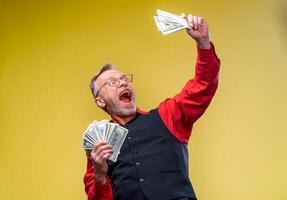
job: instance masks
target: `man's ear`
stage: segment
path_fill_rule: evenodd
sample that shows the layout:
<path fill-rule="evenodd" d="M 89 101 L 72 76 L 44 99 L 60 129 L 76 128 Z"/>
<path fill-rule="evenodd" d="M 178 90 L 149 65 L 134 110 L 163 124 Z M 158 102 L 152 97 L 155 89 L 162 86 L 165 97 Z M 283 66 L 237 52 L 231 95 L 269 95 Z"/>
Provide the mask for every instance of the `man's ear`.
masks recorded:
<path fill-rule="evenodd" d="M 96 103 L 98 107 L 102 108 L 102 109 L 106 107 L 106 103 L 105 102 L 102 98 L 98 97 L 95 98 L 95 103 Z"/>

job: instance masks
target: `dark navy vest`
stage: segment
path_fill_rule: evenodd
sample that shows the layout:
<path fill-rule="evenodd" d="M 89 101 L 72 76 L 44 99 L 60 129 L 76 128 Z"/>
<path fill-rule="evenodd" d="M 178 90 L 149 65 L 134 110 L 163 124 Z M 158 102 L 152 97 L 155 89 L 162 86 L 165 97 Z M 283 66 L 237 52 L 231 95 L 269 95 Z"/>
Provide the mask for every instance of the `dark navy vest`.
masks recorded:
<path fill-rule="evenodd" d="M 115 200 L 141 200 L 145 199 L 152 200 L 167 200 L 176 199 L 182 197 L 188 197 L 196 199 L 191 183 L 188 176 L 188 154 L 187 145 L 182 143 L 173 136 L 164 124 L 157 110 L 153 110 L 148 113 L 150 114 L 142 115 L 138 114 L 136 118 L 124 126 L 129 132 L 123 144 L 116 163 L 108 162 L 109 166 L 108 176 L 109 176 L 112 182 L 113 194 Z"/>

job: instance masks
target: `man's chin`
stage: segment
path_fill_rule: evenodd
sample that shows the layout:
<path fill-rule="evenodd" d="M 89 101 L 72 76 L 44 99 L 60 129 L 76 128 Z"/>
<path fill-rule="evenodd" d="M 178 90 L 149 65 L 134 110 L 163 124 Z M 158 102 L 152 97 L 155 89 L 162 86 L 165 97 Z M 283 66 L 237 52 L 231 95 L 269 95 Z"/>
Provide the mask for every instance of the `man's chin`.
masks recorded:
<path fill-rule="evenodd" d="M 120 114 L 121 113 L 123 116 L 129 116 L 135 114 L 137 109 L 136 105 L 134 103 L 132 104 L 126 104 L 124 105 L 118 110 Z"/>
<path fill-rule="evenodd" d="M 125 116 L 129 116 L 135 114 L 137 109 L 136 110 L 136 106 L 126 109 L 123 109 L 123 113 Z"/>
<path fill-rule="evenodd" d="M 137 108 L 135 103 L 132 101 L 130 102 L 120 102 L 116 105 L 118 106 L 114 105 L 115 106 L 108 105 L 108 110 L 107 110 L 110 115 L 115 115 L 121 117 L 127 117 L 132 115 L 136 113 Z"/>

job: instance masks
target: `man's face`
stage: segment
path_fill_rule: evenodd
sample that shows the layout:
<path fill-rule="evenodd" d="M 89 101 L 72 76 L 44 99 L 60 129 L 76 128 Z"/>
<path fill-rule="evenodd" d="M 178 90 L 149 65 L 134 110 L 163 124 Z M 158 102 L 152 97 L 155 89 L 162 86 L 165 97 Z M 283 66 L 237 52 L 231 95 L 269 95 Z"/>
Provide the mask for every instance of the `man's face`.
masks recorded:
<path fill-rule="evenodd" d="M 121 79 L 126 75 L 119 70 L 111 69 L 113 70 L 108 70 L 102 73 L 98 78 L 94 84 L 96 84 L 96 88 L 101 88 L 96 98 L 96 102 L 98 106 L 104 109 L 111 115 L 115 115 L 120 117 L 124 117 L 129 116 L 135 113 L 136 111 L 135 97 L 135 93 L 132 87 L 131 83 L 127 83 Z M 108 82 L 113 79 L 120 81 L 115 87 L 110 86 Z M 101 87 L 104 85 L 103 89 Z"/>

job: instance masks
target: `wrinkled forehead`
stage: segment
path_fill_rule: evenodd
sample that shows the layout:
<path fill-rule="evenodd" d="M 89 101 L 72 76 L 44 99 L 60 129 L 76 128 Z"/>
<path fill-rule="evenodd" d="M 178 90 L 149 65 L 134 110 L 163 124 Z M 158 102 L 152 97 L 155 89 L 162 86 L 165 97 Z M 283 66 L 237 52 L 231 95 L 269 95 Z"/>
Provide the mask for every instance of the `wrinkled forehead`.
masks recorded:
<path fill-rule="evenodd" d="M 105 83 L 105 82 L 111 78 L 118 78 L 124 74 L 124 73 L 116 69 L 110 69 L 112 70 L 108 70 L 104 72 L 100 75 L 96 81 L 96 84 L 101 85 Z"/>

